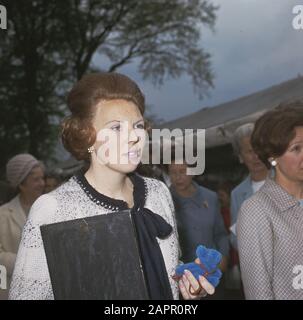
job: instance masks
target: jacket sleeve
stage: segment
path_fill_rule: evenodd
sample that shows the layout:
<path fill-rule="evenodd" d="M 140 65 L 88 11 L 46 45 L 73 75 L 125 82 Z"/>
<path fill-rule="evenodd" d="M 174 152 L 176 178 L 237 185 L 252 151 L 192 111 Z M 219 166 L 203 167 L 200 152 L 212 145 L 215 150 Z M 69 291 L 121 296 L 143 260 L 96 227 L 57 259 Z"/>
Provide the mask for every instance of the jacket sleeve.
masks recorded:
<path fill-rule="evenodd" d="M 8 251 L 5 247 L 5 243 L 10 237 L 9 233 L 8 235 L 9 229 L 7 223 L 7 216 L 3 214 L 1 215 L 0 216 L 0 265 L 2 265 L 6 268 L 7 274 L 10 277 L 12 275 L 15 263 L 16 258 L 16 254 L 13 252 Z"/>
<path fill-rule="evenodd" d="M 53 299 L 53 294 L 44 248 L 40 230 L 40 226 L 47 223 L 49 217 L 53 216 L 56 209 L 56 201 L 51 195 L 44 195 L 39 197 L 32 207 L 27 221 L 24 228 L 21 241 L 18 252 L 9 293 L 9 299 L 16 300 L 38 300 Z"/>
<path fill-rule="evenodd" d="M 12 275 L 16 259 L 16 254 L 15 254 L 11 252 L 5 252 L 2 248 L 0 243 L 0 265 L 2 265 L 6 268 L 7 274 L 10 277 Z"/>
<path fill-rule="evenodd" d="M 163 191 L 165 199 L 166 206 L 167 206 L 169 210 L 169 214 L 167 215 L 168 221 L 172 227 L 173 228 L 173 232 L 177 240 L 178 246 L 179 257 L 181 257 L 181 250 L 179 244 L 179 240 L 178 235 L 176 218 L 175 213 L 175 207 L 170 191 L 166 185 L 162 182 L 161 183 L 163 187 Z M 180 263 L 183 263 L 181 260 Z"/>
<path fill-rule="evenodd" d="M 163 182 L 159 181 L 160 185 L 158 185 L 159 189 L 159 198 L 162 203 L 163 212 L 166 220 L 172 227 L 173 231 L 171 235 L 166 239 L 159 241 L 165 246 L 164 250 L 166 253 L 166 264 L 168 275 L 169 281 L 171 286 L 174 299 L 179 300 L 179 291 L 178 287 L 177 282 L 173 280 L 171 276 L 175 273 L 176 268 L 178 264 L 182 263 L 180 260 L 181 253 L 178 238 L 177 228 L 175 216 L 175 210 L 174 205 L 170 191 L 167 187 Z M 154 199 L 155 202 L 159 199 Z"/>
<path fill-rule="evenodd" d="M 237 232 L 239 252 L 241 272 L 246 299 L 253 300 L 269 300 L 274 299 L 272 287 L 273 261 L 273 234 L 271 224 L 269 218 L 260 202 L 254 197 L 245 201 L 241 207 L 239 214 L 237 225 Z"/>
<path fill-rule="evenodd" d="M 217 196 L 215 198 L 215 217 L 214 234 L 214 238 L 216 245 L 217 248 L 223 256 L 228 256 L 229 254 L 229 239 L 227 231 L 226 231 L 222 215 L 221 215 L 219 207 L 219 202 Z"/>
<path fill-rule="evenodd" d="M 239 209 L 236 198 L 235 193 L 232 192 L 231 195 L 231 203 L 230 207 L 231 219 L 231 226 L 232 226 L 237 223 L 237 218 Z M 230 241 L 231 245 L 234 249 L 238 250 L 237 237 L 232 231 L 230 234 Z"/>

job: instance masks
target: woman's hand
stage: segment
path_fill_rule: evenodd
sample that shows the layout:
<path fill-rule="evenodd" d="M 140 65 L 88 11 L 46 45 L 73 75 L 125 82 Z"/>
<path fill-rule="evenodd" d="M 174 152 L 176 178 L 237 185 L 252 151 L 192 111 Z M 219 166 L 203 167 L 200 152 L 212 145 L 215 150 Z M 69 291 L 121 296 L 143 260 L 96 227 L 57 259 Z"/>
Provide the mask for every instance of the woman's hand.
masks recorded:
<path fill-rule="evenodd" d="M 196 280 L 196 279 L 190 271 L 186 270 L 185 270 L 184 274 L 180 280 L 179 281 L 179 288 L 183 298 L 186 300 L 193 299 L 200 299 L 204 297 L 208 294 L 213 295 L 215 291 L 215 287 L 210 283 L 209 283 L 205 277 L 201 276 L 199 277 L 199 281 Z M 199 259 L 196 259 L 195 262 L 199 264 Z"/>

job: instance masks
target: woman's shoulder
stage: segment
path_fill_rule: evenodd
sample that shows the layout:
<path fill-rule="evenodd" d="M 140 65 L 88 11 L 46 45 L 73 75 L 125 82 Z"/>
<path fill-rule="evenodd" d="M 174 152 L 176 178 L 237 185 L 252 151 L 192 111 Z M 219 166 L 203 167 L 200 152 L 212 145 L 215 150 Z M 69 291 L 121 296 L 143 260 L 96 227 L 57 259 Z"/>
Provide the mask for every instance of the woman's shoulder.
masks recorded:
<path fill-rule="evenodd" d="M 48 223 L 53 220 L 57 209 L 60 202 L 65 201 L 73 201 L 74 198 L 78 196 L 79 198 L 79 193 L 81 190 L 76 182 L 73 177 L 54 190 L 46 194 L 41 195 L 34 203 L 30 211 L 29 218 L 30 219 L 39 224 Z"/>
<path fill-rule="evenodd" d="M 0 206 L 0 216 L 1 222 L 8 220 L 15 219 L 16 217 L 15 215 L 19 216 L 21 215 L 23 216 L 24 214 L 22 209 L 20 205 L 19 195 L 16 196 L 8 202 Z"/>
<path fill-rule="evenodd" d="M 217 193 L 214 191 L 208 188 L 198 184 L 196 184 L 197 188 L 199 188 L 201 192 L 202 195 L 206 198 L 217 201 L 218 199 Z"/>
<path fill-rule="evenodd" d="M 146 188 L 146 206 L 154 212 L 158 214 L 164 218 L 170 225 L 175 225 L 174 216 L 174 206 L 169 188 L 167 187 L 165 183 L 160 180 L 153 178 L 142 177 L 144 181 Z"/>
<path fill-rule="evenodd" d="M 39 197 L 34 203 L 31 208 L 28 218 L 28 220 L 31 220 L 38 224 L 42 224 L 45 222 L 49 221 L 54 214 L 57 208 L 57 203 L 56 199 L 51 192 L 47 194 L 44 194 Z"/>
<path fill-rule="evenodd" d="M 5 203 L 0 206 L 0 215 L 3 215 L 9 213 L 11 206 L 11 204 L 12 200 L 10 201 Z"/>
<path fill-rule="evenodd" d="M 251 207 L 256 207 L 257 209 L 261 207 L 266 208 L 270 208 L 275 204 L 264 189 L 262 188 L 256 192 L 250 197 L 244 201 L 242 207 L 246 207 L 244 206 Z"/>
<path fill-rule="evenodd" d="M 62 194 L 68 194 L 70 195 L 75 193 L 79 193 L 81 190 L 81 189 L 78 182 L 77 181 L 76 176 L 72 176 L 70 179 L 63 183 L 58 187 L 54 190 L 47 194 L 54 196 L 56 198 Z"/>
<path fill-rule="evenodd" d="M 246 192 L 251 190 L 252 189 L 251 184 L 251 180 L 250 176 L 247 176 L 247 177 L 232 189 L 231 194 L 232 197 L 237 197 L 243 194 L 243 192 Z"/>
<path fill-rule="evenodd" d="M 169 189 L 166 185 L 165 183 L 160 180 L 153 178 L 141 177 L 145 180 L 144 181 L 146 188 L 146 201 L 147 205 L 149 205 L 153 207 L 160 207 L 166 211 L 170 212 L 174 211 L 174 208 L 171 193 Z M 157 212 L 161 211 L 160 208 Z"/>
<path fill-rule="evenodd" d="M 148 177 L 140 176 L 144 181 L 144 182 L 150 194 L 157 193 L 157 194 L 160 192 L 165 194 L 170 191 L 169 190 L 165 183 L 160 180 L 153 178 Z"/>
<path fill-rule="evenodd" d="M 242 203 L 238 216 L 237 223 L 237 233 L 242 239 L 246 238 L 248 233 L 258 233 L 259 235 L 268 230 L 273 225 L 276 218 L 279 214 L 279 210 L 274 201 L 261 189 L 254 194 L 249 198 Z"/>
<path fill-rule="evenodd" d="M 244 201 L 241 206 L 240 209 L 239 217 L 243 217 L 247 219 L 252 220 L 264 219 L 265 217 L 270 218 L 271 214 L 277 211 L 275 204 L 266 193 L 262 191 L 262 189 L 253 194 L 250 198 L 249 198 Z"/>

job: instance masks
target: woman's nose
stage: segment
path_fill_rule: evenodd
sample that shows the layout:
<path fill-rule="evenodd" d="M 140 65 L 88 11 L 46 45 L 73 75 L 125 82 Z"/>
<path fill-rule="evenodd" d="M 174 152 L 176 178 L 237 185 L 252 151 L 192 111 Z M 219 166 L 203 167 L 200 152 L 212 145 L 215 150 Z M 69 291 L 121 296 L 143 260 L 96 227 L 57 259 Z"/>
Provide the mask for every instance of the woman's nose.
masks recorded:
<path fill-rule="evenodd" d="M 129 142 L 135 143 L 139 142 L 141 138 L 136 132 L 136 130 L 130 130 L 129 135 Z"/>
<path fill-rule="evenodd" d="M 176 174 L 175 179 L 177 179 L 175 180 L 179 182 L 181 179 L 181 175 L 180 174 Z"/>
<path fill-rule="evenodd" d="M 259 160 L 259 159 L 258 155 L 254 152 L 252 154 L 254 160 Z"/>

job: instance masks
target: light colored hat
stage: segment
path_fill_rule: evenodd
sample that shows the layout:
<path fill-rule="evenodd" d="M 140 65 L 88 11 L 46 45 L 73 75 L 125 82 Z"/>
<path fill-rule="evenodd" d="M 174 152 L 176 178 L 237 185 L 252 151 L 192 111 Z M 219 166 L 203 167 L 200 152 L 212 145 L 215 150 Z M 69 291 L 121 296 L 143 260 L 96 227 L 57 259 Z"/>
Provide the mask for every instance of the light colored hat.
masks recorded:
<path fill-rule="evenodd" d="M 15 188 L 19 186 L 31 171 L 34 167 L 42 165 L 39 162 L 36 158 L 29 154 L 18 154 L 9 160 L 6 166 L 6 175 L 7 179 L 11 186 Z"/>

